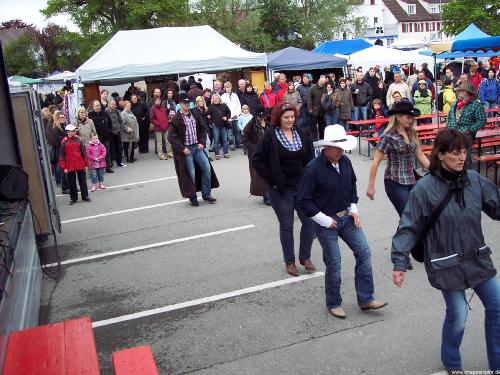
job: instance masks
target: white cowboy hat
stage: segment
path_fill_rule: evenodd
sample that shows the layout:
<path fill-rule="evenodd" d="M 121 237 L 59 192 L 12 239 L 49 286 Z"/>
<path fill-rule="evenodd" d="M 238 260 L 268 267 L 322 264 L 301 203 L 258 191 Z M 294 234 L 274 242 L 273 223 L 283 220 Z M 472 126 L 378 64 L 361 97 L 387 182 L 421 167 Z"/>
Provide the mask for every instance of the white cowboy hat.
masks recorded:
<path fill-rule="evenodd" d="M 340 148 L 346 151 L 352 150 L 356 147 L 357 143 L 356 138 L 351 135 L 347 135 L 345 130 L 343 126 L 339 125 L 330 125 L 325 128 L 324 135 L 324 139 L 314 142 L 314 147 L 318 148 L 330 146 Z"/>

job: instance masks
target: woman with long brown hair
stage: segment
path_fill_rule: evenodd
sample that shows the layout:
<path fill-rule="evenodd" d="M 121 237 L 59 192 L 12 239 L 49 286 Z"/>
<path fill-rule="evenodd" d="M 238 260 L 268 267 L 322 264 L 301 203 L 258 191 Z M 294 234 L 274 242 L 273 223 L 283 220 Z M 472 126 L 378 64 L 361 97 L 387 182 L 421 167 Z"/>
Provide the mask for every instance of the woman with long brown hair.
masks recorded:
<path fill-rule="evenodd" d="M 294 220 L 294 211 L 296 211 L 302 223 L 300 238 L 299 261 L 308 271 L 314 271 L 316 266 L 310 261 L 312 243 L 314 235 L 314 228 L 312 219 L 304 215 L 298 204 L 297 191 L 304 168 L 313 157 L 312 143 L 307 135 L 297 126 L 298 118 L 298 112 L 296 107 L 288 102 L 275 107 L 272 112 L 271 127 L 259 140 L 251 159 L 254 167 L 257 172 L 267 185 L 272 206 L 279 221 L 280 240 L 287 272 L 295 277 L 300 275 L 295 263 L 293 228 Z"/>
<path fill-rule="evenodd" d="M 55 164 L 54 175 L 56 182 L 57 186 L 62 186 L 62 194 L 69 194 L 69 185 L 65 176 L 59 164 L 59 158 L 61 150 L 61 144 L 62 140 L 66 137 L 66 132 L 64 129 L 66 125 L 66 118 L 64 114 L 58 110 L 55 110 L 53 115 L 52 136 L 54 138 L 55 144 L 54 150 L 56 163 Z"/>
<path fill-rule="evenodd" d="M 400 217 L 409 198 L 410 192 L 416 182 L 414 171 L 415 166 L 414 163 L 416 157 L 426 170 L 429 165 L 429 161 L 420 148 L 420 144 L 417 133 L 415 129 L 415 117 L 420 115 L 420 111 L 414 108 L 411 103 L 406 101 L 394 104 L 388 114 L 391 117 L 389 123 L 381 138 L 371 166 L 367 196 L 373 200 L 375 195 L 375 181 L 378 168 L 385 155 L 387 155 L 388 161 L 384 176 L 384 183 L 386 192 L 389 199 L 394 206 Z"/>

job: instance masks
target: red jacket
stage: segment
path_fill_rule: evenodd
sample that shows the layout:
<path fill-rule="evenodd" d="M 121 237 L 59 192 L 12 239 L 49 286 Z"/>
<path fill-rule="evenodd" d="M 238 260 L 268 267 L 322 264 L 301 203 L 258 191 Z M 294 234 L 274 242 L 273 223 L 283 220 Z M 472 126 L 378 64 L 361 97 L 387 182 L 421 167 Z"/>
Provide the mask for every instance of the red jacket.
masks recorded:
<path fill-rule="evenodd" d="M 62 170 L 68 169 L 68 172 L 84 170 L 86 166 L 86 160 L 85 147 L 78 136 L 76 136 L 71 138 L 67 137 L 64 138 L 61 143 L 61 148 L 59 160 L 59 164 Z"/>
<path fill-rule="evenodd" d="M 275 92 L 277 96 L 278 102 L 279 103 L 283 103 L 285 94 L 286 94 L 288 89 L 288 85 L 285 81 L 285 83 L 281 83 L 277 82 L 279 83 L 275 86 Z"/>
<path fill-rule="evenodd" d="M 477 73 L 473 75 L 470 75 L 469 82 L 473 84 L 476 90 L 476 92 L 478 92 L 480 83 L 481 83 L 483 78 L 481 74 L 479 73 Z"/>
<path fill-rule="evenodd" d="M 276 94 L 272 90 L 264 90 L 260 97 L 260 101 L 262 105 L 263 105 L 265 109 L 270 109 L 274 108 L 277 104 L 278 102 L 278 98 Z M 266 98 L 267 95 L 267 100 Z"/>
<path fill-rule="evenodd" d="M 162 132 L 167 131 L 167 130 L 169 126 L 169 117 L 166 112 L 166 110 L 163 106 L 154 104 L 151 108 L 150 111 L 150 119 L 154 126 L 154 131 L 157 132 Z"/>

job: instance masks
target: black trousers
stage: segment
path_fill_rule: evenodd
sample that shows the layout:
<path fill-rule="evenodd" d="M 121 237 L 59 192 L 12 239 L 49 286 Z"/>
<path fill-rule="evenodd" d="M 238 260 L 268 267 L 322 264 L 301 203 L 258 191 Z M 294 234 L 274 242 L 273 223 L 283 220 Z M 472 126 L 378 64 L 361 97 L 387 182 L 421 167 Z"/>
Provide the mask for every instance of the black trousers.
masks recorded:
<path fill-rule="evenodd" d="M 139 123 L 139 141 L 138 146 L 140 154 L 141 153 L 145 153 L 149 152 L 149 146 L 148 148 L 149 140 L 149 123 L 142 121 L 140 122 Z"/>
<path fill-rule="evenodd" d="M 309 115 L 309 126 L 310 136 L 312 141 L 316 141 L 319 139 L 323 139 L 325 126 L 325 122 L 324 115 L 314 116 L 316 115 L 310 114 Z"/>
<path fill-rule="evenodd" d="M 111 155 L 111 151 L 110 140 L 105 140 L 107 141 L 101 141 L 101 143 L 105 146 L 106 150 L 106 158 L 105 156 L 106 162 L 106 168 L 111 168 L 112 166 Z"/>
<path fill-rule="evenodd" d="M 121 136 L 118 132 L 118 134 L 112 134 L 111 132 L 110 137 L 110 144 L 111 154 L 110 152 L 111 161 L 116 161 L 117 165 L 123 164 L 122 163 L 122 156 L 123 152 L 122 147 Z"/>
<path fill-rule="evenodd" d="M 134 159 L 134 150 L 135 142 L 123 142 L 123 149 L 126 159 L 127 162 L 132 162 L 130 161 Z M 129 153 L 130 151 L 130 155 Z"/>
<path fill-rule="evenodd" d="M 72 201 L 78 200 L 78 192 L 76 182 L 77 177 L 80 188 L 82 199 L 88 197 L 88 191 L 86 179 L 86 170 L 80 170 L 78 171 L 72 171 L 67 173 L 68 183 L 69 183 L 70 197 Z"/>

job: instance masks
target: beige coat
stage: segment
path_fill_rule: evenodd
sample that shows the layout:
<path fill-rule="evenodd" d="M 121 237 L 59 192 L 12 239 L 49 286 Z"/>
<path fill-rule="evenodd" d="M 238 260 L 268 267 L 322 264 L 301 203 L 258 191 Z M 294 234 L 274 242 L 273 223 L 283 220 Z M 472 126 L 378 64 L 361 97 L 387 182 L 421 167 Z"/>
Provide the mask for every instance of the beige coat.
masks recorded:
<path fill-rule="evenodd" d="M 77 119 L 73 120 L 73 125 L 78 129 L 77 131 L 81 141 L 84 145 L 86 145 L 90 142 L 91 136 L 97 134 L 94 123 L 91 119 L 86 118 L 86 122 L 83 123 L 81 120 Z"/>
<path fill-rule="evenodd" d="M 138 142 L 139 138 L 139 126 L 137 120 L 135 116 L 132 112 L 128 112 L 124 110 L 121 115 L 123 122 L 123 126 L 121 130 L 121 142 Z M 132 133 L 128 132 L 129 129 L 132 129 Z"/>

